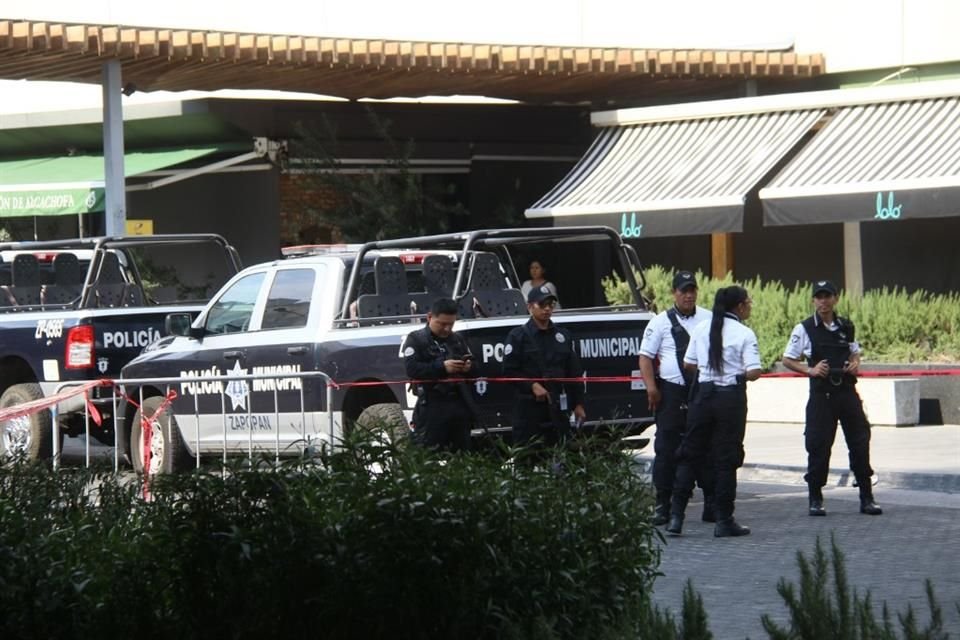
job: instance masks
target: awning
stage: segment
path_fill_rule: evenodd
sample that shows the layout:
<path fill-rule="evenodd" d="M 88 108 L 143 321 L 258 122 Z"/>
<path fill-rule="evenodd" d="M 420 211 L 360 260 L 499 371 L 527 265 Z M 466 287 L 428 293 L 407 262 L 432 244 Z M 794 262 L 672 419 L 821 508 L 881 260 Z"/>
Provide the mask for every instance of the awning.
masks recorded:
<path fill-rule="evenodd" d="M 65 215 L 104 211 L 104 158 L 100 155 L 76 155 L 57 157 L 45 157 L 0 161 L 0 217 Z M 214 146 L 129 152 L 124 155 L 125 176 L 130 177 L 183 163 L 235 147 L 234 145 Z"/>
<path fill-rule="evenodd" d="M 528 219 L 552 218 L 554 225 L 607 225 L 619 230 L 626 238 L 680 235 L 694 235 L 742 230 L 743 207 L 746 195 L 803 137 L 826 112 L 822 109 L 802 109 L 767 113 L 605 127 L 600 133 L 584 157 L 557 186 L 525 212 Z"/>
<path fill-rule="evenodd" d="M 839 110 L 827 124 L 759 195 L 763 204 L 765 225 L 783 225 L 960 216 L 960 97 L 945 97 L 844 107 Z"/>

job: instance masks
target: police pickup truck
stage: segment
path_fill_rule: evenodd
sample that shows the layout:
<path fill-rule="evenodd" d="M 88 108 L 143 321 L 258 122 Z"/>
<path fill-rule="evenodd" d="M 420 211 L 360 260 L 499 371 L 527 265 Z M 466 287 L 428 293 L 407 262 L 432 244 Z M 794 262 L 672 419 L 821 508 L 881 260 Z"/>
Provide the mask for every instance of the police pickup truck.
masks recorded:
<path fill-rule="evenodd" d="M 373 242 L 354 248 L 328 248 L 322 253 L 250 266 L 227 283 L 195 320 L 177 313 L 168 317 L 169 336 L 149 346 L 122 370 L 122 382 L 128 398 L 143 398 L 142 409 L 126 404 L 119 440 L 138 471 L 169 472 L 196 464 L 195 455 L 259 450 L 295 453 L 309 441 L 336 443 L 347 430 L 386 419 L 405 428 L 415 402 L 406 382 L 400 346 L 407 334 L 421 326 L 433 299 L 452 296 L 461 306 L 455 330 L 466 336 L 481 376 L 469 385 L 480 414 L 474 436 L 508 433 L 514 390 L 501 377 L 504 343 L 510 329 L 527 321 L 528 313 L 514 265 L 518 256 L 527 261 L 548 252 L 557 257 L 561 306 L 553 320 L 571 331 L 584 366 L 587 419 L 583 431 L 612 433 L 616 437 L 637 435 L 652 422 L 645 393 L 637 368 L 639 345 L 646 323 L 652 318 L 634 274 L 641 272 L 637 255 L 607 226 L 493 230 Z M 626 280 L 635 296 L 632 305 L 608 306 L 601 281 L 613 273 Z M 322 372 L 334 382 L 328 395 L 327 383 L 314 372 Z"/>
<path fill-rule="evenodd" d="M 188 234 L 93 238 L 49 241 L 0 243 L 0 407 L 5 408 L 48 397 L 76 383 L 119 376 L 122 366 L 139 354 L 144 347 L 164 335 L 165 317 L 173 311 L 197 314 L 214 291 L 241 269 L 236 251 L 220 236 L 212 234 Z M 0 455 L 23 455 L 30 459 L 49 458 L 54 450 L 50 409 L 0 423 Z M 61 434 L 78 435 L 86 431 L 87 419 L 82 396 L 75 396 L 56 404 Z M 94 390 L 93 400 L 102 419 L 98 427 L 94 421 L 90 434 L 105 443 L 114 444 L 112 389 Z"/>

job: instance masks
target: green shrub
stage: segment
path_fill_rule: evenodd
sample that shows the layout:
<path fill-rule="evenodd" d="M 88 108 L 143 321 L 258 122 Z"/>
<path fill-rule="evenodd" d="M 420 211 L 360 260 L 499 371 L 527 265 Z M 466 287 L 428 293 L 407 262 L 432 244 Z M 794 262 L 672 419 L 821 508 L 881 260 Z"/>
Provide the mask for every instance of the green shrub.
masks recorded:
<path fill-rule="evenodd" d="M 863 345 L 865 362 L 951 362 L 960 360 L 960 294 L 932 294 L 922 291 L 908 293 L 902 290 L 885 288 L 866 292 L 860 299 L 842 296 L 838 310 L 841 315 L 849 317 L 856 325 L 857 341 Z M 765 282 L 755 279 L 741 284 L 748 290 L 753 301 L 752 315 L 748 322 L 757 334 L 763 366 L 768 368 L 779 362 L 791 331 L 795 325 L 813 312 L 809 283 L 797 283 L 789 289 L 778 281 Z M 673 272 L 657 265 L 644 271 L 647 284 L 644 294 L 660 310 L 668 308 L 673 301 L 671 288 Z M 711 310 L 716 290 L 735 283 L 729 275 L 722 279 L 711 278 L 698 271 L 699 305 Z M 627 284 L 615 276 L 603 282 L 608 301 L 612 304 L 626 304 L 630 299 Z"/>
<path fill-rule="evenodd" d="M 797 558 L 801 574 L 799 593 L 794 585 L 781 578 L 777 588 L 789 611 L 791 621 L 788 628 L 781 627 L 766 615 L 762 616 L 762 623 L 771 640 L 859 640 L 867 638 L 874 640 L 946 640 L 950 637 L 943 629 L 942 612 L 934 596 L 932 584 L 927 580 L 926 589 L 930 611 L 930 620 L 925 627 L 919 628 L 913 608 L 909 604 L 906 612 L 897 616 L 902 635 L 898 634 L 886 603 L 883 603 L 881 618 L 877 619 L 869 591 L 862 597 L 848 585 L 843 555 L 831 535 L 831 555 L 829 560 L 818 537 L 813 555 L 809 559 L 798 551 Z"/>
<path fill-rule="evenodd" d="M 633 471 L 628 457 L 569 452 L 541 470 L 515 468 L 491 457 L 457 456 L 437 461 L 413 447 L 401 452 L 362 442 L 310 463 L 252 470 L 236 467 L 225 474 L 201 472 L 157 479 L 152 485 L 152 502 L 139 499 L 139 488 L 106 472 L 77 470 L 54 474 L 39 466 L 18 465 L 0 468 L 0 637 L 9 638 L 127 637 L 150 638 L 247 637 L 402 638 L 637 638 L 640 620 L 663 619 L 650 612 L 648 595 L 659 564 L 660 547 L 649 517 L 652 502 L 647 483 Z"/>

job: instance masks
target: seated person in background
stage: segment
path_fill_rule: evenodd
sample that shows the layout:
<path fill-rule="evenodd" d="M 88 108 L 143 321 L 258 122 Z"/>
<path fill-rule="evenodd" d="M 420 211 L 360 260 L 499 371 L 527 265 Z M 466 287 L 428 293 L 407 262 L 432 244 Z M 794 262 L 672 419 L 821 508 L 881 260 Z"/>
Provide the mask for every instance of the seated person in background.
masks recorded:
<path fill-rule="evenodd" d="M 521 287 L 521 292 L 526 299 L 532 289 L 546 286 L 550 291 L 554 297 L 558 297 L 557 287 L 546 279 L 547 271 L 540 260 L 534 259 L 529 264 L 529 269 L 530 279 L 524 281 Z M 560 308 L 559 302 L 555 308 Z"/>

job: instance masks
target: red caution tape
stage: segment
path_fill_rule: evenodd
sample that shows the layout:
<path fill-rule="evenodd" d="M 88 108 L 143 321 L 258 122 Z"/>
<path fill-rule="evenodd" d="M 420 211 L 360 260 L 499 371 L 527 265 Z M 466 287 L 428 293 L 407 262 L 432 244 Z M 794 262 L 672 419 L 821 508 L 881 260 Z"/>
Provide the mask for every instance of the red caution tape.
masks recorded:
<path fill-rule="evenodd" d="M 938 369 L 934 370 L 926 369 L 904 369 L 900 370 L 860 371 L 856 374 L 858 378 L 885 377 L 917 377 L 940 376 L 955 376 L 960 375 L 960 369 Z M 790 371 L 786 372 L 775 372 L 764 374 L 763 377 L 779 378 L 782 377 L 808 377 L 803 374 Z"/>
<path fill-rule="evenodd" d="M 65 400 L 84 393 L 97 386 L 110 386 L 114 384 L 112 380 L 102 379 L 84 383 L 76 387 L 72 387 L 56 394 L 11 407 L 0 409 L 0 422 L 3 422 L 35 413 L 49 408 Z"/>

